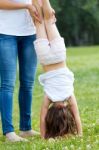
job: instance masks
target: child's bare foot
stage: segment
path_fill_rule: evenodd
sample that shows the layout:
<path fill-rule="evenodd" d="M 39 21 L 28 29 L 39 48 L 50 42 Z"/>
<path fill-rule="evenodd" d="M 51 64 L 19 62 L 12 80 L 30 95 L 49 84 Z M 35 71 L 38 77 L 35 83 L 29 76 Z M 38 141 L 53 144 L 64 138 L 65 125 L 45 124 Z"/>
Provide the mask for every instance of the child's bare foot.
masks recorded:
<path fill-rule="evenodd" d="M 23 142 L 21 141 L 26 142 L 28 141 L 28 140 L 21 137 L 15 134 L 17 133 L 14 132 L 9 132 L 11 133 L 7 133 L 6 136 L 6 140 L 10 142 Z"/>
<path fill-rule="evenodd" d="M 24 138 L 27 137 L 31 137 L 36 135 L 40 135 L 40 133 L 36 131 L 32 130 L 28 130 L 30 131 L 21 131 L 19 135 Z"/>

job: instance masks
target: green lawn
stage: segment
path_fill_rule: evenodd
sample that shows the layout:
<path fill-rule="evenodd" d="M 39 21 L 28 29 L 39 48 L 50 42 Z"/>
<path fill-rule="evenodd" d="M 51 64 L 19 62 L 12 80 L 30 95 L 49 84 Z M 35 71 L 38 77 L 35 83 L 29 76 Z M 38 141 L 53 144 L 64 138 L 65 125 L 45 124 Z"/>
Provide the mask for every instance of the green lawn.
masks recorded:
<path fill-rule="evenodd" d="M 99 150 L 99 48 L 98 46 L 96 47 L 82 47 L 68 48 L 67 53 L 68 56 L 67 61 L 69 67 L 75 74 L 75 92 L 77 99 L 82 121 L 84 134 L 82 138 L 74 137 L 67 139 L 47 140 L 49 141 L 43 140 L 38 136 L 31 138 L 30 138 L 28 143 L 18 143 L 14 144 L 6 142 L 4 137 L 2 137 L 1 130 L 1 123 L 0 126 L 0 150 Z M 32 109 L 32 125 L 35 130 L 39 130 L 39 122 L 40 106 L 42 101 L 43 93 L 42 89 L 37 80 L 38 76 L 42 71 L 39 65 L 38 68 L 35 85 L 34 95 Z M 19 120 L 18 107 L 18 97 L 17 99 L 18 92 L 18 88 L 19 84 L 17 78 L 17 80 L 14 97 L 14 109 L 13 113 L 14 125 L 16 132 L 18 133 Z"/>

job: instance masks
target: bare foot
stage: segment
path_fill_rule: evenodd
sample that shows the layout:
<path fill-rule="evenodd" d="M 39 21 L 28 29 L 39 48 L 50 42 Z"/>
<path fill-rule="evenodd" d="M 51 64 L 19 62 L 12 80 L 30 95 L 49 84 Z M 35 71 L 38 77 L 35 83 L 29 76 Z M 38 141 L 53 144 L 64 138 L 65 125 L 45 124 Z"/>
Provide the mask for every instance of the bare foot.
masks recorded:
<path fill-rule="evenodd" d="M 28 141 L 28 140 L 21 137 L 15 134 L 17 133 L 14 132 L 9 132 L 11 133 L 7 133 L 6 136 L 7 141 L 14 142 L 23 142 L 21 141 L 26 142 Z"/>
<path fill-rule="evenodd" d="M 24 138 L 27 137 L 31 137 L 36 135 L 40 135 L 40 133 L 36 131 L 32 130 L 28 130 L 30 131 L 20 131 L 19 137 L 20 136 Z"/>

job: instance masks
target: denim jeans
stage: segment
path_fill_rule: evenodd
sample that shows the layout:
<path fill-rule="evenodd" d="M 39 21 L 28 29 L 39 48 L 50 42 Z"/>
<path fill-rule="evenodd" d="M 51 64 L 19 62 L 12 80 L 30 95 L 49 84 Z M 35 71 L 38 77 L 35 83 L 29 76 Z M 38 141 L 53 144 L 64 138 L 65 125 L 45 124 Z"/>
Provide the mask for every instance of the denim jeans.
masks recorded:
<path fill-rule="evenodd" d="M 33 41 L 34 41 L 36 37 L 35 35 L 27 36 L 16 36 L 6 35 L 0 34 L 0 107 L 2 123 L 3 134 L 5 135 L 6 133 L 13 132 L 14 130 L 14 128 L 12 122 L 13 95 L 16 77 L 17 59 L 18 57 L 19 67 L 19 78 L 20 82 L 19 93 L 19 100 L 20 120 L 20 130 L 25 131 L 30 130 L 31 128 L 31 112 L 32 94 L 35 76 L 36 69 L 37 63 L 37 59 L 36 54 L 34 48 Z"/>

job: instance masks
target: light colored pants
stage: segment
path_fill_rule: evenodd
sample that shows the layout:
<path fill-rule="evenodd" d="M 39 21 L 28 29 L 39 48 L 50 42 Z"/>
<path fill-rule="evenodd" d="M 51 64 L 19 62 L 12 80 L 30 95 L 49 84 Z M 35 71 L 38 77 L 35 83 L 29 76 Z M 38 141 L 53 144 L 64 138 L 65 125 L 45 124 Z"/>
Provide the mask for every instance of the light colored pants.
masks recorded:
<path fill-rule="evenodd" d="M 57 38 L 50 42 L 46 39 L 42 39 L 40 38 L 35 41 L 34 44 L 37 56 L 39 61 L 42 65 L 46 65 L 58 63 L 66 60 L 66 49 L 64 41 L 64 39 L 60 37 L 61 38 Z"/>

